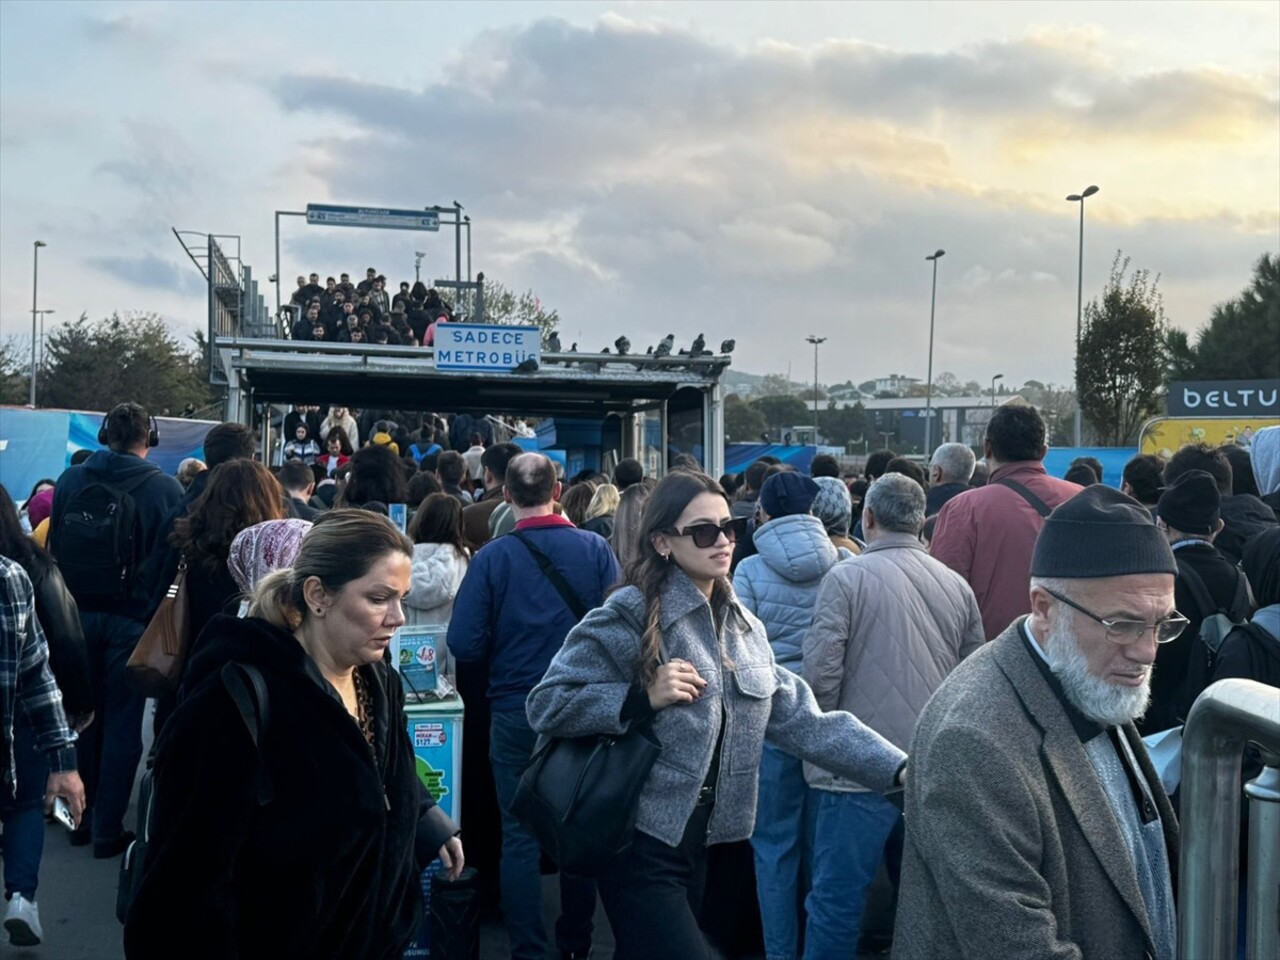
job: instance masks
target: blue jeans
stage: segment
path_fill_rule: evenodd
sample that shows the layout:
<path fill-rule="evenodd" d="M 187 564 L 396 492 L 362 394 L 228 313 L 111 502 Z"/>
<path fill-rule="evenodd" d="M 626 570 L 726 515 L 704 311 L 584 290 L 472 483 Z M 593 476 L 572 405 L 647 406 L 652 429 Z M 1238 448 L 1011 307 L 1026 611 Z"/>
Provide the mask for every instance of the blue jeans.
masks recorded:
<path fill-rule="evenodd" d="M 801 927 L 801 906 L 810 876 L 814 824 L 817 796 L 805 783 L 801 760 L 766 742 L 764 746 L 760 768 L 757 814 L 751 842 L 755 858 L 757 892 L 762 919 L 766 960 L 794 960 L 798 956 Z"/>
<path fill-rule="evenodd" d="M 513 960 L 545 960 L 547 938 L 542 922 L 540 848 L 535 838 L 510 812 L 521 769 L 531 758 L 537 736 L 528 724 L 523 712 L 495 712 L 491 717 L 490 757 L 502 820 L 502 849 L 500 867 L 502 907 Z M 585 954 L 590 949 L 597 890 L 593 880 L 560 872 L 561 915 L 556 924 L 556 943 L 561 951 Z"/>
<path fill-rule="evenodd" d="M 81 611 L 81 619 L 89 655 L 90 672 L 95 700 L 95 720 L 81 735 L 77 743 L 78 766 L 85 784 L 87 801 L 92 810 L 92 836 L 96 844 L 113 842 L 121 836 L 142 752 L 142 721 L 146 700 L 129 685 L 125 671 L 128 659 L 145 629 L 144 624 L 126 617 L 97 611 Z"/>
<path fill-rule="evenodd" d="M 43 852 L 45 828 L 43 812 L 43 799 L 49 774 L 48 758 L 37 749 L 34 728 L 24 719 L 18 718 L 13 731 L 14 774 L 16 778 L 16 794 L 13 802 L 0 806 L 0 823 L 4 824 L 2 849 L 4 890 L 6 898 L 17 892 L 28 900 L 34 901 L 38 884 L 39 867 Z"/>
<path fill-rule="evenodd" d="M 814 846 L 812 888 L 806 900 L 808 914 L 804 960 L 851 960 L 856 954 L 868 892 L 877 872 L 887 841 L 902 816 L 897 809 L 880 795 L 872 793 L 844 793 L 815 789 L 818 798 Z"/>

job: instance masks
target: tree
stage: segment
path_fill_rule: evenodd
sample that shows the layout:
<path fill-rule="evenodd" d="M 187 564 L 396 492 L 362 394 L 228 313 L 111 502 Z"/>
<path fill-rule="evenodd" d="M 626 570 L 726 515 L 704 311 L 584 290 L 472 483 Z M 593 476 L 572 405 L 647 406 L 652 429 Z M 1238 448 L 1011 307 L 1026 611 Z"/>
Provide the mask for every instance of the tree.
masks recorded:
<path fill-rule="evenodd" d="M 936 377 L 933 384 L 933 394 L 944 396 L 959 396 L 963 389 L 963 385 L 956 375 L 950 372 L 943 372 Z"/>
<path fill-rule="evenodd" d="M 785 375 L 778 373 L 772 373 L 762 377 L 753 392 L 758 397 L 788 396 L 793 394 L 793 386 Z"/>
<path fill-rule="evenodd" d="M 820 410 L 818 416 L 819 432 L 830 444 L 843 445 L 853 441 L 862 441 L 867 430 L 866 410 L 859 401 L 852 406 L 840 408 L 832 404 L 827 410 Z"/>
<path fill-rule="evenodd" d="M 812 421 L 811 411 L 805 403 L 797 397 L 792 395 L 762 396 L 751 401 L 750 406 L 759 412 L 765 420 L 767 427 L 770 431 L 779 431 L 788 430 L 797 425 Z"/>
<path fill-rule="evenodd" d="M 742 443 L 759 442 L 761 434 L 766 432 L 767 424 L 764 415 L 753 405 L 743 401 L 735 395 L 726 398 L 724 413 L 724 425 L 726 438 L 729 442 Z"/>
<path fill-rule="evenodd" d="M 1044 384 L 1034 380 L 1029 380 L 1018 391 L 1026 401 L 1037 408 L 1046 424 L 1047 443 L 1051 446 L 1069 446 L 1073 441 L 1074 416 L 1076 405 L 1075 391 L 1067 387 L 1060 387 L 1054 384 Z"/>
<path fill-rule="evenodd" d="M 9 404 L 14 405 L 25 404 L 29 398 L 29 371 L 30 367 L 29 340 L 25 346 L 16 338 L 9 337 L 0 342 L 0 404 Z"/>
<path fill-rule="evenodd" d="M 188 402 L 198 408 L 208 405 L 211 396 L 201 356 L 178 341 L 158 313 L 132 313 L 122 316 L 117 313 L 106 319 L 91 323 L 83 313 L 77 321 L 59 328 L 48 339 L 46 363 L 39 373 L 39 395 L 43 406 L 104 411 L 123 401 L 135 401 L 155 415 L 179 415 Z"/>
<path fill-rule="evenodd" d="M 1199 332 L 1193 348 L 1181 331 L 1170 332 L 1171 350 L 1170 379 L 1210 380 L 1215 379 L 1253 379 L 1274 378 L 1280 374 L 1280 255 L 1263 254 L 1256 263 L 1251 284 L 1234 299 L 1215 306 L 1208 322 Z"/>
<path fill-rule="evenodd" d="M 536 326 L 540 328 L 543 342 L 558 329 L 560 319 L 556 310 L 546 311 L 539 298 L 531 288 L 518 295 L 497 281 L 486 279 L 484 283 L 484 322 L 494 324 Z"/>
<path fill-rule="evenodd" d="M 1111 274 L 1100 300 L 1095 298 L 1085 309 L 1084 325 L 1077 362 L 1076 378 L 1082 411 L 1105 445 L 1121 446 L 1135 436 L 1142 422 L 1160 410 L 1166 351 L 1166 325 L 1158 276 L 1153 278 L 1148 270 L 1136 270 L 1125 282 L 1130 260 L 1117 251 Z"/>

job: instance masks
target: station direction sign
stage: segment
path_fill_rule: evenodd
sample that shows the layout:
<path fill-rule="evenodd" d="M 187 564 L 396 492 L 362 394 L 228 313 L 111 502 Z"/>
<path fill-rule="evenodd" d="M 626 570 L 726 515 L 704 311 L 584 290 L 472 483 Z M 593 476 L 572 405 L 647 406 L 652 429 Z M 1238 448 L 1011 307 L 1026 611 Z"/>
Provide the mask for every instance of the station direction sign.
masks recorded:
<path fill-rule="evenodd" d="M 306 208 L 306 222 L 311 225 L 338 226 L 426 231 L 437 232 L 440 224 L 438 211 L 428 210 L 402 210 L 383 208 L 309 204 Z"/>
<path fill-rule="evenodd" d="M 541 330 L 535 326 L 515 326 L 460 323 L 438 323 L 435 328 L 434 347 L 436 369 L 441 370 L 493 373 L 511 373 L 520 364 L 530 360 L 541 363 Z"/>

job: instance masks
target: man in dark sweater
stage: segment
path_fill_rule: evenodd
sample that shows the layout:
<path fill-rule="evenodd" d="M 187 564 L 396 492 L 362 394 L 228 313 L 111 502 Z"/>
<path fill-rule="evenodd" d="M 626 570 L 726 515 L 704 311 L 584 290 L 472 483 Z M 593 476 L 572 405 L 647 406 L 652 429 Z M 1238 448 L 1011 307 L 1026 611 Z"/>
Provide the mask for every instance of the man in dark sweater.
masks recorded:
<path fill-rule="evenodd" d="M 1208 679 L 1206 671 L 1198 669 L 1192 658 L 1206 654 L 1198 638 L 1203 619 L 1221 610 L 1236 622 L 1246 619 L 1251 609 L 1243 574 L 1217 550 L 1213 543 L 1224 527 L 1220 514 L 1220 496 L 1214 477 L 1204 471 L 1193 470 L 1179 476 L 1161 495 L 1157 509 L 1157 525 L 1169 541 L 1178 566 L 1174 601 L 1179 612 L 1190 621 L 1186 629 L 1174 640 L 1158 647 L 1156 665 L 1152 679 L 1150 708 L 1137 725 L 1144 736 L 1180 725 Z"/>
<path fill-rule="evenodd" d="M 1214 478 L 1220 497 L 1220 515 L 1223 522 L 1223 529 L 1214 541 L 1218 551 L 1232 564 L 1239 563 L 1246 543 L 1255 536 L 1276 524 L 1276 517 L 1273 511 L 1256 496 L 1246 493 L 1233 495 L 1234 479 L 1231 463 L 1221 449 L 1212 448 L 1204 444 L 1186 445 L 1175 453 L 1165 468 L 1164 481 L 1166 489 L 1180 476 L 1190 470 L 1203 470 Z"/>
<path fill-rule="evenodd" d="M 542 924 L 539 844 L 510 812 L 520 772 L 533 754 L 536 737 L 525 714 L 525 701 L 580 618 L 573 605 L 589 611 L 602 603 L 605 592 L 620 580 L 620 569 L 606 540 L 580 529 L 553 511 L 560 487 L 553 463 L 542 454 L 525 453 L 511 459 L 506 469 L 504 495 L 517 519 L 515 533 L 490 542 L 475 555 L 458 592 L 447 637 L 448 649 L 459 662 L 487 662 L 489 669 L 488 699 L 492 710 L 490 755 L 503 819 L 501 874 L 503 909 L 514 960 L 544 960 L 547 936 Z M 564 958 L 589 956 L 595 900 L 594 882 L 561 872 L 561 917 L 556 926 L 557 944 Z M 561 588 L 539 567 L 539 552 L 564 581 Z"/>
<path fill-rule="evenodd" d="M 949 500 L 969 489 L 969 482 L 976 464 L 976 459 L 972 450 L 965 444 L 953 442 L 940 445 L 931 458 L 928 477 L 929 483 L 926 496 L 926 516 L 932 516 L 938 513 Z"/>

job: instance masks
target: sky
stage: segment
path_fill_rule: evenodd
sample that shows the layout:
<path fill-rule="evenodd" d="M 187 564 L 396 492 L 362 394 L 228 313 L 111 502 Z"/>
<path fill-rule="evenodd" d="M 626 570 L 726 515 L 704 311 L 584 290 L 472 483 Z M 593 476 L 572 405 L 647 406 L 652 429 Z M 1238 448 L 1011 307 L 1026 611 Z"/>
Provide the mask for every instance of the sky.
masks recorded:
<path fill-rule="evenodd" d="M 819 377 L 824 383 L 926 373 L 933 251 L 946 249 L 938 263 L 934 370 L 981 382 L 1070 382 L 1075 334 L 1079 207 L 1063 198 L 1097 183 L 1086 209 L 1083 281 L 1086 301 L 1101 291 L 1118 250 L 1159 277 L 1169 322 L 1191 332 L 1246 285 L 1259 255 L 1280 249 L 1280 4 L 1269 2 L 1008 3 L 440 2 L 29 3 L 0 0 L 0 336 L 30 336 L 33 242 L 41 239 L 38 297 L 51 325 L 121 311 L 157 311 L 184 337 L 206 323 L 203 282 L 172 230 L 233 235 L 258 278 L 274 273 L 274 212 L 324 203 L 416 208 L 459 201 L 472 220 L 473 268 L 558 310 L 563 340 L 595 351 L 625 332 L 639 347 L 673 331 L 680 340 L 736 338 L 735 368 L 812 377 L 811 335 L 822 337 Z M 393 282 L 413 278 L 414 251 L 425 251 L 424 279 L 453 276 L 453 235 L 318 227 L 284 217 L 280 240 L 286 299 L 298 273 L 380 270 Z"/>

